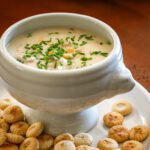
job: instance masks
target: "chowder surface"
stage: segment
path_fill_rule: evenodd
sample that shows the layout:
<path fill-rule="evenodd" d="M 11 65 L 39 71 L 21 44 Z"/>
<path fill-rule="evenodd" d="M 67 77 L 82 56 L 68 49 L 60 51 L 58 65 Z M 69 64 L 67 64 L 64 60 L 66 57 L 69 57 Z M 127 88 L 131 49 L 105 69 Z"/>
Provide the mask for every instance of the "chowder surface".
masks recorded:
<path fill-rule="evenodd" d="M 83 30 L 71 28 L 55 27 L 57 28 L 49 28 L 41 29 L 22 34 L 18 36 L 9 43 L 8 48 L 9 51 L 14 58 L 20 62 L 29 66 L 41 69 L 52 70 L 62 70 L 75 69 L 85 67 L 94 64 L 103 60 L 108 56 L 112 49 L 112 44 L 109 40 L 99 36 L 94 35 L 91 33 Z"/>

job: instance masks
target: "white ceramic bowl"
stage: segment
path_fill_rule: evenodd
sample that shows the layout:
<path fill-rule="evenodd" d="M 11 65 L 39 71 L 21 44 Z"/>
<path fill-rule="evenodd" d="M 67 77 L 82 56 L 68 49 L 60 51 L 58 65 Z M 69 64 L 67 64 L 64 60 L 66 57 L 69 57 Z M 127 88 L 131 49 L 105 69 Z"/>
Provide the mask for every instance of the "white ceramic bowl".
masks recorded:
<path fill-rule="evenodd" d="M 103 22 L 94 18 L 88 16 L 76 14 L 68 13 L 50 13 L 48 14 L 43 14 L 30 17 L 22 20 L 16 23 L 7 29 L 4 33 L 1 38 L 0 45 L 0 76 L 4 79 L 6 87 L 15 98 L 22 103 L 32 108 L 36 109 L 40 111 L 48 112 L 55 115 L 66 114 L 68 115 L 77 113 L 81 115 L 81 111 L 87 109 L 87 117 L 91 112 L 91 108 L 88 113 L 89 108 L 93 106 L 104 99 L 111 97 L 117 94 L 129 91 L 133 88 L 134 84 L 131 74 L 126 68 L 123 63 L 122 54 L 122 50 L 121 46 L 120 41 L 116 33 L 113 29 Z M 57 70 L 51 71 L 36 69 L 20 63 L 13 58 L 9 53 L 7 49 L 7 46 L 10 40 L 22 33 L 35 29 L 47 27 L 51 27 L 52 26 L 59 26 L 79 28 L 87 30 L 96 34 L 101 35 L 105 37 L 111 41 L 113 45 L 113 49 L 109 56 L 103 61 L 90 66 L 79 69 L 67 70 Z M 97 118 L 93 116 L 93 121 L 91 120 L 92 124 L 87 127 L 88 130 Z M 57 122 L 60 123 L 61 120 Z"/>

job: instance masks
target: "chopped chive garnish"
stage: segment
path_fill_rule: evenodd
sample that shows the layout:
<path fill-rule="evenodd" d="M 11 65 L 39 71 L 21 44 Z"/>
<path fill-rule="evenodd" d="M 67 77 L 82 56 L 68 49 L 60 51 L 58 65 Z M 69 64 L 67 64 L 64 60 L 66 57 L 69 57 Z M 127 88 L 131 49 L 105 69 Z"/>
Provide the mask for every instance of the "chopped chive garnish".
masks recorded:
<path fill-rule="evenodd" d="M 74 28 L 70 28 L 70 30 L 76 30 Z"/>
<path fill-rule="evenodd" d="M 58 65 L 63 66 L 63 63 L 61 62 L 58 63 L 60 64 Z"/>
<path fill-rule="evenodd" d="M 39 43 L 40 45 L 44 44 L 42 45 L 46 45 L 51 42 L 52 39 L 51 39 L 44 41 L 44 40 Z"/>
<path fill-rule="evenodd" d="M 88 36 L 86 36 L 85 39 L 90 40 L 94 40 L 92 35 Z"/>
<path fill-rule="evenodd" d="M 92 59 L 90 56 L 89 58 L 84 56 L 84 57 L 81 58 L 82 62 L 83 61 L 93 60 Z"/>
<path fill-rule="evenodd" d="M 25 59 L 28 58 L 29 58 L 33 55 L 29 53 L 26 54 L 24 54 L 23 58 Z"/>
<path fill-rule="evenodd" d="M 27 37 L 26 35 L 27 38 L 32 37 L 32 33 L 27 33 Z"/>
<path fill-rule="evenodd" d="M 86 61 L 82 61 L 81 63 L 82 67 L 86 66 Z"/>
<path fill-rule="evenodd" d="M 79 41 L 84 38 L 84 39 L 89 40 L 93 40 L 93 36 L 91 35 L 87 36 L 89 35 L 83 34 L 79 36 L 78 41 Z"/>
<path fill-rule="evenodd" d="M 77 52 L 73 54 L 74 57 L 78 55 L 85 55 L 85 53 L 81 52 Z"/>
<path fill-rule="evenodd" d="M 26 49 L 30 49 L 30 45 L 28 44 L 26 44 L 24 48 Z"/>
<path fill-rule="evenodd" d="M 47 64 L 42 64 L 41 61 L 38 61 L 37 63 L 37 67 L 40 69 L 47 69 Z"/>
<path fill-rule="evenodd" d="M 90 54 L 92 55 L 96 55 L 101 54 L 101 51 L 95 51 Z"/>
<path fill-rule="evenodd" d="M 87 35 L 83 34 L 79 36 L 78 41 L 79 41 Z"/>
<path fill-rule="evenodd" d="M 73 45 L 75 49 L 78 48 L 78 43 L 74 42 L 72 42 Z"/>
<path fill-rule="evenodd" d="M 57 62 L 55 62 L 54 67 L 55 68 L 57 68 Z"/>
<path fill-rule="evenodd" d="M 37 63 L 37 67 L 41 69 L 41 64 L 40 66 L 41 61 L 38 61 Z"/>
<path fill-rule="evenodd" d="M 42 41 L 41 40 L 40 45 L 44 44 L 42 45 L 47 45 L 47 42 L 46 41 Z"/>
<path fill-rule="evenodd" d="M 83 42 L 79 45 L 81 46 L 83 46 L 88 43 L 86 41 L 82 41 Z"/>
<path fill-rule="evenodd" d="M 63 45 L 64 44 L 64 40 L 62 39 L 58 39 L 57 37 L 58 44 Z"/>
<path fill-rule="evenodd" d="M 52 33 L 48 33 L 48 35 L 57 34 L 59 34 L 59 32 L 50 32 Z"/>
<path fill-rule="evenodd" d="M 109 56 L 108 55 L 108 53 L 106 52 L 99 51 L 95 51 L 90 54 L 92 55 L 99 55 L 99 54 L 105 57 Z"/>
<path fill-rule="evenodd" d="M 111 42 L 109 41 L 107 41 L 106 44 L 111 45 Z"/>
<path fill-rule="evenodd" d="M 101 55 L 105 57 L 109 56 L 107 55 L 109 54 L 105 52 L 101 52 Z"/>
<path fill-rule="evenodd" d="M 16 60 L 20 62 L 20 63 L 24 63 L 24 61 L 18 58 Z"/>
<path fill-rule="evenodd" d="M 69 39 L 72 39 L 70 40 L 74 42 L 75 40 L 75 36 L 73 36 Z"/>
<path fill-rule="evenodd" d="M 72 65 L 72 60 L 68 59 L 70 60 L 67 60 L 67 65 Z"/>

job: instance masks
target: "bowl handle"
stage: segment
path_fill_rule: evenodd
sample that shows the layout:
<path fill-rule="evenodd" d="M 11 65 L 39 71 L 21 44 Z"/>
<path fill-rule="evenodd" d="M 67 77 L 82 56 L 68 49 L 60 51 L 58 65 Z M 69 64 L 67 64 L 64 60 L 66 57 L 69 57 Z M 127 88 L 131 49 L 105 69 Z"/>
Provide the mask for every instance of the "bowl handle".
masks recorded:
<path fill-rule="evenodd" d="M 109 84 L 109 89 L 112 91 L 117 92 L 114 94 L 118 94 L 127 92 L 131 90 L 132 90 L 135 85 L 135 82 L 130 71 L 128 70 L 130 69 L 127 69 L 123 62 L 119 62 L 118 66 L 116 68 L 113 72 L 111 76 L 111 80 Z"/>

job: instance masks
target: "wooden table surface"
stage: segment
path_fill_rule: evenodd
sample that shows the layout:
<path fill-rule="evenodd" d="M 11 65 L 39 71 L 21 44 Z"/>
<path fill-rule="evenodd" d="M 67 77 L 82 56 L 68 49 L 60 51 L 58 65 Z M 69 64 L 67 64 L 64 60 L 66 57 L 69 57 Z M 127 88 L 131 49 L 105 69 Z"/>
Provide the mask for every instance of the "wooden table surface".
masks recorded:
<path fill-rule="evenodd" d="M 42 13 L 53 12 L 71 12 L 84 14 L 92 16 L 97 18 L 105 22 L 111 26 L 118 34 L 121 40 L 123 48 L 124 60 L 126 65 L 131 71 L 135 79 L 139 81 L 142 84 L 150 91 L 150 0 L 122 0 L 124 1 L 118 0 L 88 0 L 22 0 L 24 1 L 16 0 L 5 0 L 1 1 L 0 8 L 0 35 L 12 24 L 19 20 L 29 16 Z"/>

